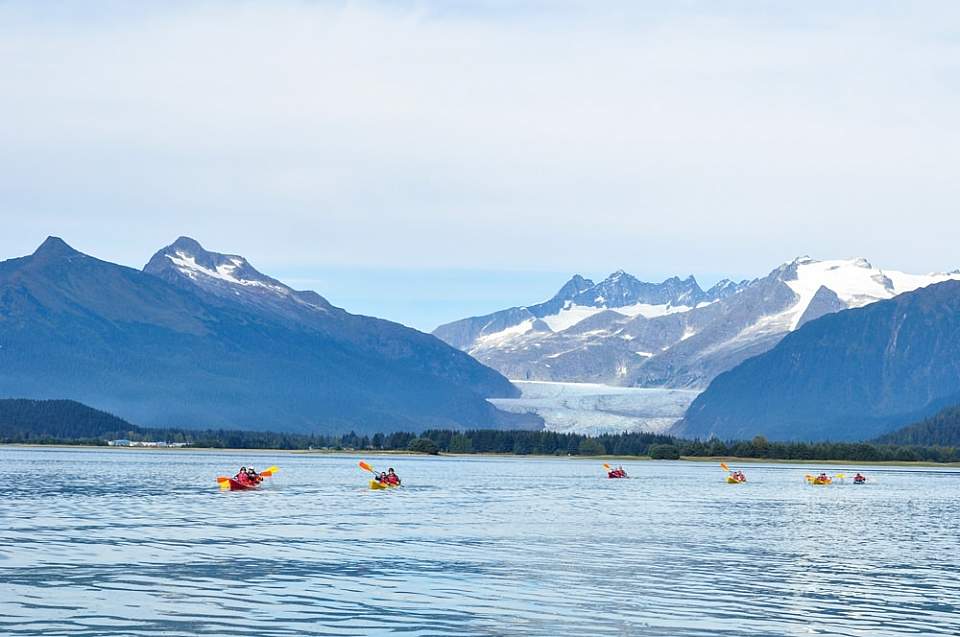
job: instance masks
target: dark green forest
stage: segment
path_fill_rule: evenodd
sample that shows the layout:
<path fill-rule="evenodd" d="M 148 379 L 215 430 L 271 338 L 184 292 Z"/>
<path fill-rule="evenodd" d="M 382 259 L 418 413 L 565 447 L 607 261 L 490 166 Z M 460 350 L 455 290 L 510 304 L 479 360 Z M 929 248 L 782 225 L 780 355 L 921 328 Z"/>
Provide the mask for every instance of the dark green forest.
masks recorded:
<path fill-rule="evenodd" d="M 954 408 L 890 436 L 898 438 L 871 443 L 827 442 L 771 442 L 760 436 L 747 441 L 688 440 L 665 435 L 642 433 L 607 434 L 595 437 L 577 434 L 542 431 L 477 429 L 461 431 L 443 429 L 427 430 L 420 434 L 401 432 L 382 434 L 305 435 L 276 432 L 233 430 L 195 430 L 172 428 L 142 428 L 111 415 L 73 401 L 59 400 L 44 401 L 9 399 L 0 401 L 0 443 L 65 444 L 106 445 L 108 440 L 121 439 L 183 443 L 195 447 L 295 450 L 349 450 L 394 451 L 409 450 L 424 453 L 491 453 L 525 455 L 587 455 L 648 456 L 661 459 L 726 456 L 778 460 L 919 461 L 960 462 L 960 445 L 956 444 L 957 425 L 960 420 L 960 408 Z M 953 438 L 945 434 L 942 445 L 921 445 L 911 442 L 931 439 L 925 431 L 951 430 L 944 423 L 953 426 Z"/>
<path fill-rule="evenodd" d="M 890 445 L 930 445 L 952 447 L 960 447 L 960 406 L 951 406 L 921 421 L 880 437 L 874 441 L 879 444 Z"/>

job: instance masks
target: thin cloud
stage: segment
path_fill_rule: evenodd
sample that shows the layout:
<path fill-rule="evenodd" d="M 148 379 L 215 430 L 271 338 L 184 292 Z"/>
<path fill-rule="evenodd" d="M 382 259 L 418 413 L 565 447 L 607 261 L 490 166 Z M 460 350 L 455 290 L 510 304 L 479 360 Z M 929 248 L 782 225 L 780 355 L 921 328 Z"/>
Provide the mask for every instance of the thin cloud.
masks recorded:
<path fill-rule="evenodd" d="M 28 252 L 46 234 L 60 234 L 98 255 L 139 266 L 156 247 L 182 233 L 192 234 L 214 247 L 247 254 L 265 269 L 356 265 L 419 268 L 540 268 L 554 270 L 760 273 L 801 252 L 833 257 L 862 254 L 881 264 L 913 271 L 957 267 L 949 231 L 956 226 L 958 144 L 958 39 L 944 27 L 957 12 L 952 4 L 913 6 L 908 15 L 894 3 L 823 3 L 672 3 L 668 8 L 602 3 L 306 3 L 177 3 L 130 8 L 129 3 L 61 4 L 10 2 L 0 5 L 0 144 L 0 212 L 5 224 L 0 250 L 6 257 Z M 904 242 L 922 236 L 923 248 Z"/>

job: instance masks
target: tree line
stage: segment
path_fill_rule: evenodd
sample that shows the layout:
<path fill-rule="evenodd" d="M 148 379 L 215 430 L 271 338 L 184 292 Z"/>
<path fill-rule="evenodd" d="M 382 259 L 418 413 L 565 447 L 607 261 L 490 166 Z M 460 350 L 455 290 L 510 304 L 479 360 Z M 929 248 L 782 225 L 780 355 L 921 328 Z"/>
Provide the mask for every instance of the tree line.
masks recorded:
<path fill-rule="evenodd" d="M 771 442 L 760 436 L 748 441 L 690 440 L 649 433 L 606 434 L 595 437 L 579 434 L 548 431 L 472 430 L 461 431 L 438 429 L 425 431 L 419 435 L 412 432 L 397 432 L 386 434 L 360 435 L 353 432 L 341 435 L 301 434 L 258 431 L 140 428 L 103 432 L 94 437 L 60 437 L 41 432 L 30 432 L 22 428 L 10 430 L 0 422 L 0 442 L 7 443 L 106 445 L 108 440 L 122 438 L 137 441 L 161 441 L 181 443 L 198 448 L 355 451 L 412 451 L 433 454 L 441 453 L 582 456 L 612 455 L 676 459 L 682 457 L 710 457 L 725 456 L 777 460 L 913 461 L 960 462 L 960 447 L 831 442 Z"/>

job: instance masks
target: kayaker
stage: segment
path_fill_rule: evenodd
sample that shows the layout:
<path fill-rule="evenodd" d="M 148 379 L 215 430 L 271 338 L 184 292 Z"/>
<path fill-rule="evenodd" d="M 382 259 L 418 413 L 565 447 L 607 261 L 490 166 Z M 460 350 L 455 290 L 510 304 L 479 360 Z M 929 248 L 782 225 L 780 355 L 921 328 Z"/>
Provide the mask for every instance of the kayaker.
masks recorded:
<path fill-rule="evenodd" d="M 399 486 L 401 483 L 399 476 L 395 472 L 393 468 L 389 468 L 386 477 L 387 483 L 390 484 Z"/>
<path fill-rule="evenodd" d="M 240 468 L 238 473 L 234 476 L 234 480 L 242 484 L 247 484 L 249 481 L 249 476 L 247 470 L 248 469 L 244 466 Z"/>
<path fill-rule="evenodd" d="M 377 479 L 379 483 L 384 484 L 388 484 L 387 472 L 382 472 L 378 475 Z"/>
<path fill-rule="evenodd" d="M 247 468 L 247 476 L 249 480 L 252 484 L 256 484 L 261 483 L 262 479 L 259 474 L 253 467 Z"/>
<path fill-rule="evenodd" d="M 857 484 L 862 484 L 866 482 L 866 480 L 865 476 L 864 476 L 858 472 L 854 478 L 854 483 Z"/>

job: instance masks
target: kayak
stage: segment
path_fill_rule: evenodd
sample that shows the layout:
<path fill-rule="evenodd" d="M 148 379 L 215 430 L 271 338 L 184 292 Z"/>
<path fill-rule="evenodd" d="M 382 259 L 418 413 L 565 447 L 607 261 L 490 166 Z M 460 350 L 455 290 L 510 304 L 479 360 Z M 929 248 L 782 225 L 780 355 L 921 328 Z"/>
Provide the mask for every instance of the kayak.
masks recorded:
<path fill-rule="evenodd" d="M 812 485 L 820 486 L 829 485 L 832 483 L 832 479 L 822 480 L 818 479 L 814 479 L 809 481 Z"/>
<path fill-rule="evenodd" d="M 369 487 L 373 490 L 381 490 L 399 487 L 401 485 L 389 484 L 385 484 L 373 479 L 369 483 Z"/>
<path fill-rule="evenodd" d="M 221 490 L 224 491 L 228 490 L 232 491 L 249 490 L 258 488 L 262 482 L 263 478 L 271 477 L 279 471 L 279 467 L 272 466 L 267 469 L 257 474 L 258 478 L 255 482 L 241 482 L 235 479 L 224 476 L 220 476 L 216 478 Z"/>
<path fill-rule="evenodd" d="M 727 476 L 726 481 L 727 483 L 732 484 L 739 484 L 744 483 L 747 481 L 745 480 L 739 480 L 730 476 Z"/>
<path fill-rule="evenodd" d="M 229 490 L 233 491 L 254 489 L 259 487 L 259 483 L 254 484 L 246 483 L 241 483 L 237 481 L 232 478 L 228 478 Z"/>
<path fill-rule="evenodd" d="M 626 479 L 630 476 L 622 475 L 624 476 L 614 476 L 608 475 L 608 478 L 611 479 Z"/>

